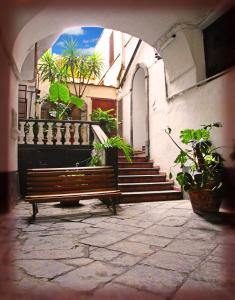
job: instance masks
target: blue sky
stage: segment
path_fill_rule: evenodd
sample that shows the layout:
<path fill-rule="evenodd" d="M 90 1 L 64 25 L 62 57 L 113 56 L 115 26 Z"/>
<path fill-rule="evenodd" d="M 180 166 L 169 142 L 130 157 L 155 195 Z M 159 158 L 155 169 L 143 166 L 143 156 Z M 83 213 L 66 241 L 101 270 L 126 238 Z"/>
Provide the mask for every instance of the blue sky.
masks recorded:
<path fill-rule="evenodd" d="M 99 38 L 103 31 L 103 28 L 95 27 L 72 27 L 64 30 L 62 34 L 58 37 L 57 41 L 53 44 L 52 49 L 52 53 L 55 54 L 62 54 L 64 50 L 63 45 L 65 40 L 70 39 L 71 37 L 77 41 L 78 42 L 78 46 L 81 52 L 84 52 L 88 54 L 92 53 L 97 42 Z"/>

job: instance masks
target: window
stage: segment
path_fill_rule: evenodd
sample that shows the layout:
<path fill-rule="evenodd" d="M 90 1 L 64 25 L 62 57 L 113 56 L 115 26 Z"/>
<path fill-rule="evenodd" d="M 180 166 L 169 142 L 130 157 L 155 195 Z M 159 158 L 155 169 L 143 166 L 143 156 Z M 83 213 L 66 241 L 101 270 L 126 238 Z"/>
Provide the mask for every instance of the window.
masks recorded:
<path fill-rule="evenodd" d="M 206 68 L 206 73 L 207 77 L 210 77 L 220 72 L 221 72 L 235 64 L 235 7 L 229 11 L 209 26 L 203 31 L 204 41 L 205 54 Z"/>

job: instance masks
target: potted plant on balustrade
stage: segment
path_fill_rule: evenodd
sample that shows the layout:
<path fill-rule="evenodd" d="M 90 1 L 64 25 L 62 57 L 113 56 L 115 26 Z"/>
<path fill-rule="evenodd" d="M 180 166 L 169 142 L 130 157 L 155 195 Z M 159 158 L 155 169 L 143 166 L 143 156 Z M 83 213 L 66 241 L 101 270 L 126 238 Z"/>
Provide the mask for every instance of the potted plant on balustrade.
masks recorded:
<path fill-rule="evenodd" d="M 170 138 L 179 150 L 180 152 L 174 161 L 176 165 L 180 165 L 181 171 L 177 173 L 176 180 L 183 189 L 184 191 L 188 192 L 194 212 L 200 214 L 218 212 L 221 204 L 223 193 L 223 184 L 222 180 L 224 172 L 223 157 L 216 151 L 221 147 L 214 147 L 211 141 L 211 129 L 216 128 L 223 127 L 219 122 L 206 125 L 202 125 L 200 129 L 185 129 L 180 132 L 180 140 L 187 148 L 179 145 L 172 136 L 172 129 L 168 127 L 165 131 Z M 169 177 L 172 178 L 171 171 Z"/>
<path fill-rule="evenodd" d="M 115 110 L 111 109 L 107 110 L 102 110 L 100 107 L 92 111 L 91 120 L 100 122 L 100 126 L 105 133 L 108 137 L 106 141 L 102 143 L 94 143 L 94 148 L 92 156 L 88 163 L 91 166 L 98 166 L 102 165 L 102 155 L 103 151 L 112 151 L 112 149 L 116 149 L 123 153 L 128 162 L 132 162 L 133 150 L 132 146 L 128 143 L 122 138 L 116 134 L 117 130 L 117 118 L 114 117 L 112 113 Z"/>
<path fill-rule="evenodd" d="M 100 126 L 107 135 L 108 136 L 110 137 L 116 135 L 117 129 L 117 118 L 113 116 L 112 111 L 113 113 L 114 109 L 104 110 L 100 109 L 102 108 L 96 108 L 98 109 L 94 109 L 91 115 L 91 120 L 94 121 L 99 121 L 100 125 Z"/>
<path fill-rule="evenodd" d="M 119 136 L 115 136 L 108 138 L 105 142 L 101 143 L 94 143 L 94 147 L 91 159 L 88 161 L 88 165 L 91 166 L 101 166 L 102 164 L 102 155 L 103 151 L 108 151 L 114 148 L 121 151 L 124 155 L 128 162 L 132 162 L 133 150 L 132 146 Z"/>

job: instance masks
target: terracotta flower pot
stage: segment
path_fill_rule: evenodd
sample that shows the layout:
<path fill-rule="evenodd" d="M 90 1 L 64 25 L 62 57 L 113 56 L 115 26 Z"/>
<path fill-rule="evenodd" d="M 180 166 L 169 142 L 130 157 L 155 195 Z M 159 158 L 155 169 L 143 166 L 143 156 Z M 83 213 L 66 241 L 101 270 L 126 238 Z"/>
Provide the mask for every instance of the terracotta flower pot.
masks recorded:
<path fill-rule="evenodd" d="M 198 214 L 210 213 L 214 213 L 218 212 L 222 201 L 221 197 L 216 193 L 211 190 L 207 189 L 203 190 L 204 189 L 201 189 L 197 190 L 190 190 L 188 191 L 192 207 L 194 212 Z"/>

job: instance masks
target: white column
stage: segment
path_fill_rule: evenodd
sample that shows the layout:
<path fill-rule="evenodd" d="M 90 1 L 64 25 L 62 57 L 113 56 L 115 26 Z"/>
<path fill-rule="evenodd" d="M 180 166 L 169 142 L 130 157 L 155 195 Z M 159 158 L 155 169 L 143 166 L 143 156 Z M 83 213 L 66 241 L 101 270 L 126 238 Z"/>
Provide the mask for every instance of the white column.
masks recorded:
<path fill-rule="evenodd" d="M 62 138 L 61 129 L 61 123 L 57 122 L 56 124 L 57 128 L 56 138 L 57 140 L 56 145 L 62 145 L 61 138 Z"/>
<path fill-rule="evenodd" d="M 69 126 L 70 128 L 70 123 L 65 123 L 65 145 L 70 145 L 71 144 L 70 139 L 70 130 Z"/>

